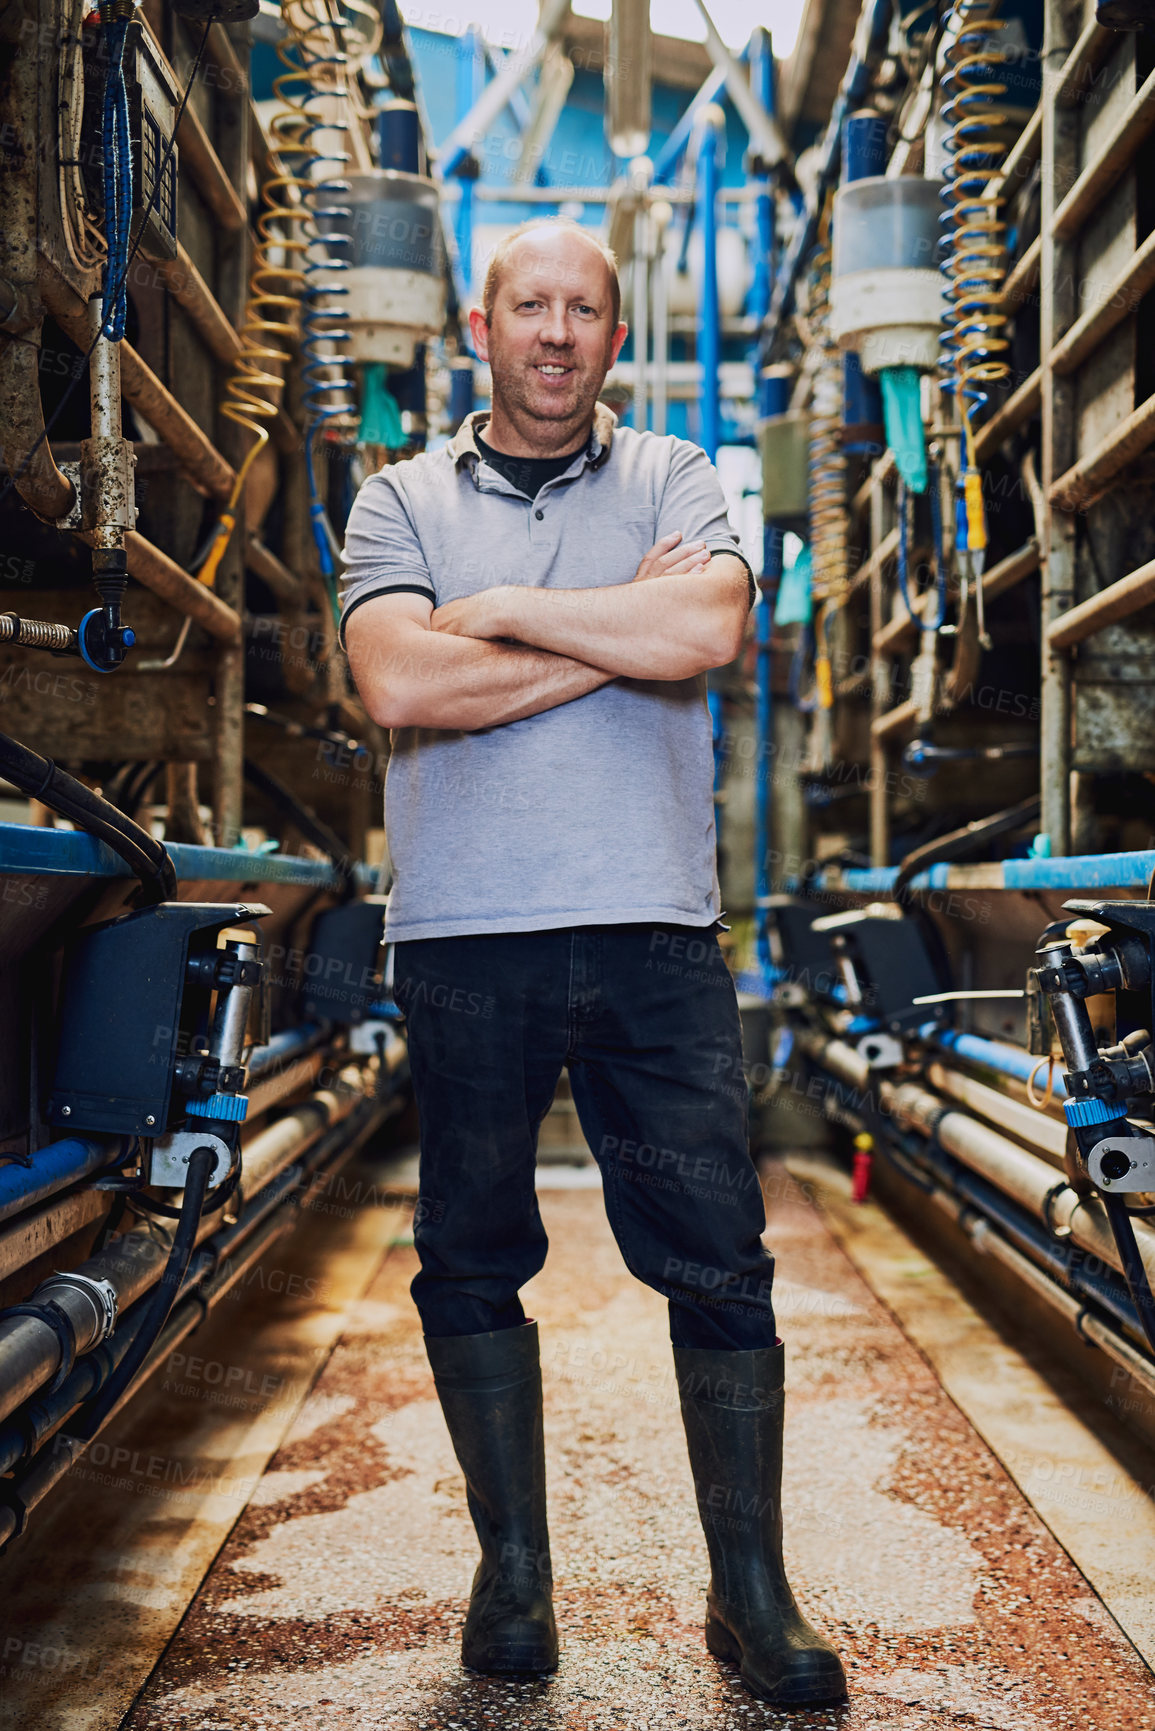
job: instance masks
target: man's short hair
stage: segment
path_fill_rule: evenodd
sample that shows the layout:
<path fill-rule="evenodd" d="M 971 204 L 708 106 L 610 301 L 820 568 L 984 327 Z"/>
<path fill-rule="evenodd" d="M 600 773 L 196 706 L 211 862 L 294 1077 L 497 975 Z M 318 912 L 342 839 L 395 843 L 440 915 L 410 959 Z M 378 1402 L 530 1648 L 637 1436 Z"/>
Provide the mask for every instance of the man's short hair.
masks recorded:
<path fill-rule="evenodd" d="M 501 239 L 490 258 L 484 283 L 482 303 L 486 323 L 490 325 L 503 268 L 511 248 L 524 235 L 544 231 L 569 230 L 584 236 L 599 252 L 607 266 L 610 275 L 612 324 L 615 328 L 619 322 L 621 309 L 621 291 L 616 254 L 590 228 L 568 217 L 550 216 L 524 222 Z"/>

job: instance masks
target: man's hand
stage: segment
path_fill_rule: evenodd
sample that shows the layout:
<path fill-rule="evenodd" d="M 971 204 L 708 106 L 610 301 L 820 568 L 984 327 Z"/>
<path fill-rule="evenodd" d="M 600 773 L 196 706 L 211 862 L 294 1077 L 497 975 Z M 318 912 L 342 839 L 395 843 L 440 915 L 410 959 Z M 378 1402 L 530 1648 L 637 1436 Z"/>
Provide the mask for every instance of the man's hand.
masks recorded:
<path fill-rule="evenodd" d="M 494 640 L 518 635 L 512 612 L 524 591 L 517 585 L 501 585 L 447 603 L 433 612 L 430 623 L 433 630 L 480 640 Z M 632 580 L 636 582 L 665 576 L 690 574 L 704 570 L 711 559 L 703 541 L 681 544 L 682 532 L 673 532 L 661 538 L 645 554 Z M 566 591 L 549 591 L 565 602 Z"/>
<path fill-rule="evenodd" d="M 501 604 L 517 591 L 511 586 L 498 586 L 447 603 L 433 611 L 430 621 L 432 631 L 481 640 L 495 640 L 512 634 L 504 622 Z"/>
<path fill-rule="evenodd" d="M 662 576 L 686 574 L 705 569 L 711 559 L 704 542 L 692 542 L 680 547 L 682 532 L 675 531 L 662 537 L 646 553 L 639 565 L 633 581 L 641 581 Z"/>

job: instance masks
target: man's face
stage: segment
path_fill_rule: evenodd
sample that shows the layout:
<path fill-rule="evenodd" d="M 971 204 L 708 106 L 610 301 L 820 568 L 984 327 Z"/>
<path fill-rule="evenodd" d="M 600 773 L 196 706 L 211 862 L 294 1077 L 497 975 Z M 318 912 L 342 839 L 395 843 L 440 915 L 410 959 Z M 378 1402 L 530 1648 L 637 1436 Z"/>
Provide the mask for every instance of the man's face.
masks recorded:
<path fill-rule="evenodd" d="M 530 421 L 581 426 L 590 420 L 596 398 L 628 332 L 625 324 L 614 326 L 609 267 L 593 245 L 573 233 L 534 232 L 520 239 L 507 258 L 498 287 L 490 324 L 478 308 L 470 313 L 470 326 L 478 354 L 491 365 L 495 403 Z"/>

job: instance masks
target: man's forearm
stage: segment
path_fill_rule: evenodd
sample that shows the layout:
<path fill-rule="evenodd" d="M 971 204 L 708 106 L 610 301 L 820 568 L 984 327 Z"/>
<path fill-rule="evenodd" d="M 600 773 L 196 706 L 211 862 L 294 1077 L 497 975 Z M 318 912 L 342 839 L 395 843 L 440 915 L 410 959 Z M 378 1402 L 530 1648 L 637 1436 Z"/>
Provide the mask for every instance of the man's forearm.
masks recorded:
<path fill-rule="evenodd" d="M 734 570 L 709 571 L 691 579 L 681 575 L 578 591 L 506 585 L 492 592 L 494 614 L 485 634 L 503 636 L 604 669 L 608 674 L 640 679 L 678 680 L 727 662 L 738 652 L 747 608 L 747 583 L 744 569 L 734 560 Z"/>
<path fill-rule="evenodd" d="M 358 647 L 353 666 L 357 686 L 373 718 L 382 726 L 472 731 L 502 725 L 565 704 L 610 682 L 615 675 L 566 656 L 534 648 L 437 633 L 417 627 L 396 637 L 383 653 L 371 642 Z"/>

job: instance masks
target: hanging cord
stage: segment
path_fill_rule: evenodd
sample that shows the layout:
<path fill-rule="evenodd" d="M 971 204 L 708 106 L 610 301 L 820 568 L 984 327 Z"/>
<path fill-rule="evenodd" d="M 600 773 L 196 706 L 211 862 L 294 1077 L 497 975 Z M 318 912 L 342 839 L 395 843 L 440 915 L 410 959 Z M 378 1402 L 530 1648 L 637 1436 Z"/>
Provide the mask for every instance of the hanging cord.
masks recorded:
<path fill-rule="evenodd" d="M 113 849 L 142 883 L 141 906 L 178 898 L 177 878 L 171 857 L 162 843 L 111 804 L 49 760 L 7 736 L 0 733 L 0 771 L 8 781 Z"/>
<path fill-rule="evenodd" d="M 900 477 L 898 482 L 897 505 L 899 537 L 896 563 L 899 592 L 908 614 L 923 632 L 937 633 L 944 624 L 947 607 L 947 584 L 943 548 L 941 502 L 939 496 L 939 478 L 937 468 L 931 465 L 929 487 L 935 562 L 935 607 L 933 613 L 924 619 L 921 609 L 916 607 L 911 595 L 909 565 L 909 528 L 910 494 L 905 482 Z"/>
<path fill-rule="evenodd" d="M 147 221 L 159 196 L 191 90 L 198 75 L 205 53 L 212 24 L 211 18 L 206 24 L 188 79 L 178 105 L 173 126 L 155 177 L 153 188 L 143 209 L 137 238 L 128 253 L 123 272 L 112 284 L 111 298 L 114 302 L 127 283 L 128 274 L 144 235 Z M 102 311 L 102 324 L 75 368 L 56 408 L 27 453 L 20 467 L 0 489 L 1 505 L 26 472 L 36 452 L 48 438 L 81 380 L 98 343 L 107 335 Z"/>
<path fill-rule="evenodd" d="M 168 1258 L 141 1322 L 124 1357 L 92 1405 L 82 1412 L 70 1434 L 89 1442 L 111 1415 L 137 1375 L 164 1328 L 187 1273 L 196 1242 L 196 1236 L 216 1157 L 212 1147 L 195 1148 L 189 1159 L 183 1199 Z"/>
<path fill-rule="evenodd" d="M 1045 1110 L 1052 1102 L 1055 1074 L 1055 1059 L 1053 1053 L 1039 1059 L 1027 1080 L 1026 1091 L 1029 1104 L 1037 1110 Z M 1035 1080 L 1044 1063 L 1048 1065 L 1046 1090 L 1042 1096 L 1037 1095 L 1034 1088 Z"/>

